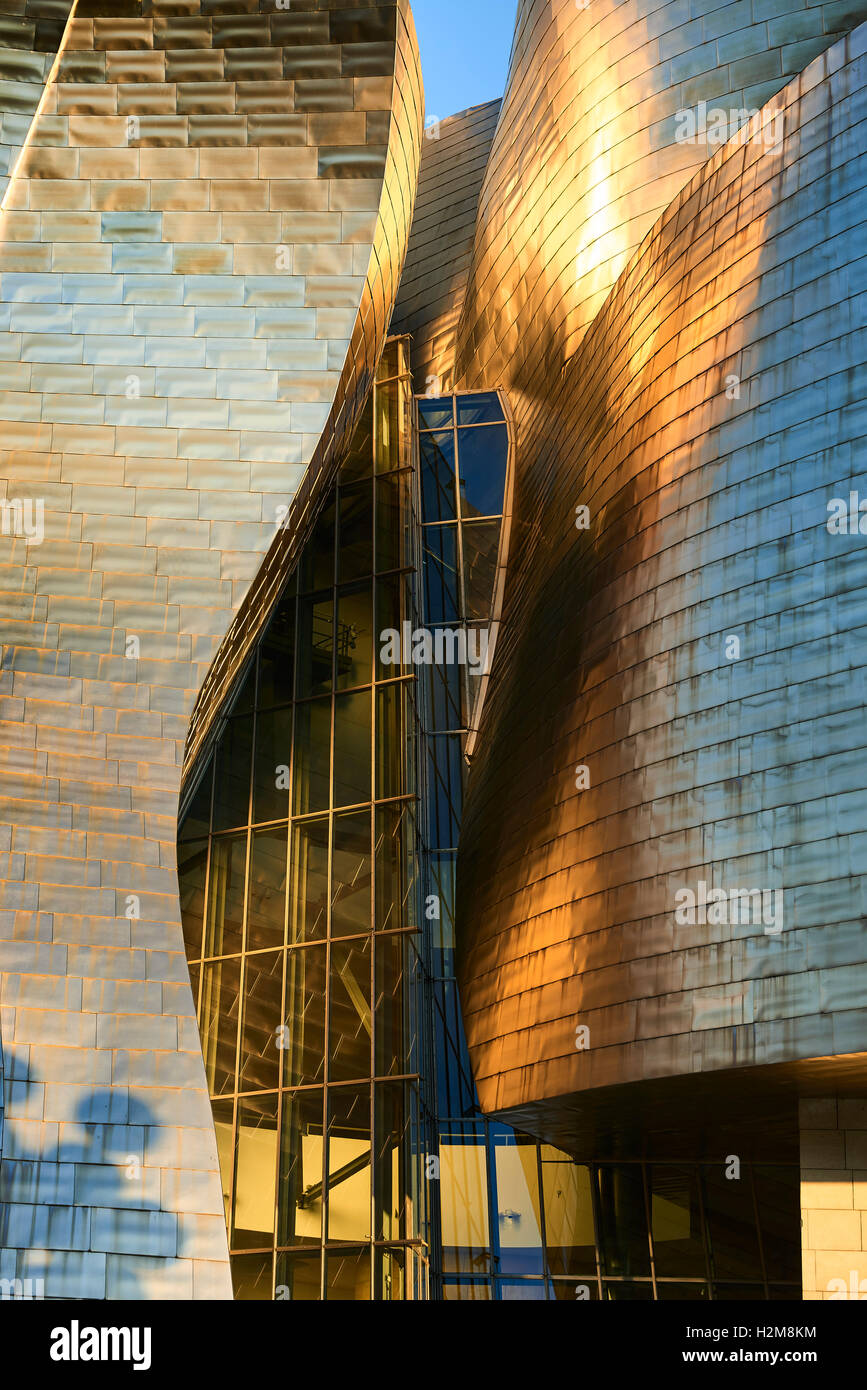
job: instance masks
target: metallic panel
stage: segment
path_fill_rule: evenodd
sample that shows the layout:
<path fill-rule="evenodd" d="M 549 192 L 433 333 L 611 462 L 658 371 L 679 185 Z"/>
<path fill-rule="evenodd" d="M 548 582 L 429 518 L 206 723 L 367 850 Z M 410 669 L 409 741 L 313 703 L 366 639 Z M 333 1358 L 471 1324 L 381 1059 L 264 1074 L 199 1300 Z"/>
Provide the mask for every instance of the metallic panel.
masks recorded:
<path fill-rule="evenodd" d="M 5 770 L 2 817 L 11 829 L 0 893 L 0 958 L 6 1106 L 2 1162 L 4 1193 L 29 1164 L 46 1176 L 26 1198 L 0 1207 L 0 1277 L 44 1277 L 47 1297 L 227 1297 L 229 1290 L 226 1237 L 213 1126 L 183 949 L 176 868 L 177 803 L 184 743 L 195 696 L 308 467 L 355 415 L 385 334 L 409 222 L 414 182 L 412 120 L 392 120 L 385 147 L 383 117 L 418 105 L 417 52 L 404 8 L 396 41 L 394 3 L 356 8 L 315 0 L 302 13 L 256 12 L 241 0 L 218 7 L 88 4 L 70 21 L 68 40 L 7 198 L 0 250 L 0 408 L 6 500 L 0 549 L 4 659 L 0 682 L 0 752 Z M 314 110 L 307 92 L 295 107 L 295 78 L 317 82 Z M 58 1204 L 77 1210 L 71 1228 L 48 1218 Z"/>
<path fill-rule="evenodd" d="M 501 106 L 498 99 L 442 120 L 427 121 L 418 186 L 418 195 L 408 250 L 392 325 L 392 333 L 411 333 L 415 390 L 439 395 L 452 389 L 457 325 L 464 301 L 473 248 L 479 197 Z"/>
<path fill-rule="evenodd" d="M 655 220 L 717 147 L 696 128 L 694 140 L 680 140 L 686 124 L 678 114 L 697 111 L 700 103 L 733 119 L 737 112 L 758 109 L 795 74 L 867 14 L 865 0 L 842 6 L 833 0 L 804 9 L 803 0 L 591 0 L 520 0 L 508 84 L 481 196 L 473 266 L 458 335 L 457 386 L 471 390 L 483 384 L 538 389 L 572 356 L 611 288 Z"/>
<path fill-rule="evenodd" d="M 682 1105 L 713 1095 L 716 1077 L 736 1090 L 745 1068 L 765 1084 L 818 1074 L 829 1091 L 846 1072 L 862 1076 L 867 1045 L 865 903 L 860 867 L 867 827 L 863 788 L 863 618 L 867 580 L 862 536 L 829 533 L 829 503 L 867 489 L 863 465 L 865 361 L 863 226 L 867 201 L 864 132 L 867 24 L 815 60 L 766 105 L 763 118 L 783 113 L 785 139 L 767 144 L 761 117 L 714 155 L 652 226 L 578 349 L 555 379 L 535 355 L 533 383 L 511 391 L 519 439 L 514 529 L 500 638 L 466 801 L 458 876 L 459 973 L 468 1038 L 483 1108 L 577 1150 L 593 1127 L 595 1105 L 629 1106 L 627 1084 L 676 1081 Z M 675 920 L 679 891 L 779 891 L 782 922 Z M 530 311 L 516 304 L 506 320 L 527 331 Z M 589 508 L 589 528 L 576 530 L 576 507 Z"/>

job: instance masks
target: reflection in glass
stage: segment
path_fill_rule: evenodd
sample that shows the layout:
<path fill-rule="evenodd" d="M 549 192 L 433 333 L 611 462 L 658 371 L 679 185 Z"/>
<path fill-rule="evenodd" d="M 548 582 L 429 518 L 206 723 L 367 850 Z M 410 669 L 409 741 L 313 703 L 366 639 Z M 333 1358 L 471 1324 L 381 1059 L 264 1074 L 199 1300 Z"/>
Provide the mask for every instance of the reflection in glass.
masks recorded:
<path fill-rule="evenodd" d="M 307 1252 L 278 1253 L 276 1263 L 276 1299 L 282 1301 L 320 1301 L 321 1263 L 319 1251 Z"/>
<path fill-rule="evenodd" d="M 293 814 L 300 815 L 327 809 L 329 804 L 331 708 L 331 698 L 301 703 L 295 708 L 293 779 L 294 783 Z"/>
<path fill-rule="evenodd" d="M 256 723 L 256 746 L 253 782 L 253 819 L 255 823 L 263 823 L 287 818 L 289 811 L 289 796 L 292 743 L 292 707 L 286 707 L 258 713 Z"/>
<path fill-rule="evenodd" d="M 499 516 L 503 511 L 508 451 L 508 432 L 505 424 L 489 427 L 459 431 L 459 465 L 461 512 L 463 518 Z"/>
<path fill-rule="evenodd" d="M 596 1277 L 596 1249 L 590 1172 L 587 1167 L 573 1162 L 569 1156 L 550 1146 L 542 1145 L 541 1152 L 548 1268 L 555 1275 L 590 1275 Z"/>
<path fill-rule="evenodd" d="M 241 951 L 245 888 L 247 831 L 240 835 L 216 838 L 212 842 L 210 873 L 208 891 L 208 909 L 205 932 L 204 952 L 206 956 L 230 955 Z"/>
<path fill-rule="evenodd" d="M 604 1273 L 631 1278 L 650 1274 L 650 1263 L 643 1172 L 641 1164 L 603 1165 L 598 1170 L 598 1186 L 600 1225 L 600 1240 Z"/>
<path fill-rule="evenodd" d="M 349 1240 L 369 1240 L 371 1235 L 371 1125 L 369 1085 L 363 1088 L 347 1087 L 328 1088 L 327 1196 L 327 1239 L 332 1241 Z"/>
<path fill-rule="evenodd" d="M 516 1136 L 507 1141 L 497 1141 L 494 1148 L 500 1269 L 504 1273 L 538 1274 L 543 1272 L 542 1227 L 537 1165 L 537 1146 L 534 1140 Z"/>
<path fill-rule="evenodd" d="M 419 444 L 421 471 L 422 514 L 424 522 L 452 521 L 456 515 L 455 437 L 453 431 L 444 432 L 420 436 Z"/>
<path fill-rule="evenodd" d="M 325 1296 L 328 1301 L 370 1301 L 371 1262 L 369 1247 L 364 1249 L 333 1251 L 329 1252 L 326 1259 L 326 1287 Z"/>
<path fill-rule="evenodd" d="M 372 677 L 373 643 L 372 585 L 368 583 L 362 587 L 338 591 L 337 639 L 335 645 L 336 689 L 341 690 L 371 683 Z"/>
<path fill-rule="evenodd" d="M 208 1087 L 210 1095 L 224 1095 L 235 1090 L 236 1055 L 240 1007 L 240 958 L 204 964 L 202 971 L 202 984 L 200 1018 L 200 1033 Z"/>
<path fill-rule="evenodd" d="M 653 1165 L 649 1170 L 651 1218 L 655 1268 L 657 1276 L 706 1275 L 706 1266 L 699 1197 L 697 1169 L 667 1165 Z"/>
<path fill-rule="evenodd" d="M 180 902 L 183 918 L 187 959 L 201 958 L 202 950 L 203 929 L 205 910 L 205 885 L 208 851 L 208 840 L 184 841 L 178 843 L 178 875 Z"/>
<path fill-rule="evenodd" d="M 326 930 L 329 886 L 328 873 L 329 822 L 326 818 L 296 823 L 292 831 L 289 934 L 290 944 L 325 938 Z"/>
<path fill-rule="evenodd" d="M 242 1026 L 238 1089 L 242 1091 L 268 1090 L 279 1086 L 280 1040 L 284 955 L 282 951 L 249 954 L 245 961 Z"/>
<path fill-rule="evenodd" d="M 252 744 L 252 720 L 244 716 L 228 720 L 217 750 L 214 795 L 213 828 L 218 831 L 246 824 L 248 819 Z"/>
<path fill-rule="evenodd" d="M 459 427 L 464 426 L 501 422 L 503 418 L 503 407 L 496 392 L 465 394 L 457 398 L 457 423 Z"/>
<path fill-rule="evenodd" d="M 338 577 L 341 583 L 366 577 L 373 573 L 372 496 L 370 484 L 341 489 L 339 496 L 339 518 Z"/>
<path fill-rule="evenodd" d="M 356 805 L 371 800 L 371 725 L 372 697 L 370 689 L 359 692 L 337 696 L 335 700 L 334 725 L 333 802 L 335 807 Z"/>
<path fill-rule="evenodd" d="M 254 951 L 282 945 L 284 941 L 288 842 L 286 826 L 273 830 L 255 830 L 252 835 L 249 891 L 248 896 L 246 949 Z"/>
<path fill-rule="evenodd" d="M 331 933 L 333 937 L 359 934 L 370 930 L 372 877 L 371 870 L 371 819 L 369 809 L 360 812 L 334 816 L 333 825 L 332 876 L 331 900 L 332 904 Z"/>
<path fill-rule="evenodd" d="M 278 1192 L 279 1203 L 278 1242 L 282 1245 L 304 1245 L 319 1242 L 322 1233 L 324 1161 L 324 1143 L 323 1090 L 315 1089 L 284 1094 L 281 1127 L 281 1147 Z"/>
<path fill-rule="evenodd" d="M 325 1058 L 325 1014 L 326 952 L 324 946 L 296 947 L 287 952 L 286 968 L 285 1011 L 280 1041 L 283 1058 L 283 1085 L 295 1085 L 322 1082 Z"/>
<path fill-rule="evenodd" d="M 486 1146 L 483 1139 L 469 1136 L 465 1139 L 457 1131 L 441 1137 L 439 1153 L 443 1263 L 444 1272 L 481 1274 L 489 1272 L 491 1255 L 490 1249 Z"/>
<path fill-rule="evenodd" d="M 463 560 L 465 603 L 464 613 L 468 621 L 479 619 L 490 623 L 493 606 L 494 592 L 501 521 L 465 523 L 462 528 Z"/>
<path fill-rule="evenodd" d="M 277 1094 L 239 1102 L 235 1146 L 235 1177 L 233 1193 L 233 1213 L 231 1239 L 233 1248 L 259 1249 L 272 1244 L 275 1227 L 275 1210 L 277 1155 Z"/>
<path fill-rule="evenodd" d="M 345 942 L 335 941 L 331 948 L 329 1049 L 329 1082 L 347 1081 L 370 1075 L 372 1026 L 370 995 L 371 946 L 369 937 Z"/>

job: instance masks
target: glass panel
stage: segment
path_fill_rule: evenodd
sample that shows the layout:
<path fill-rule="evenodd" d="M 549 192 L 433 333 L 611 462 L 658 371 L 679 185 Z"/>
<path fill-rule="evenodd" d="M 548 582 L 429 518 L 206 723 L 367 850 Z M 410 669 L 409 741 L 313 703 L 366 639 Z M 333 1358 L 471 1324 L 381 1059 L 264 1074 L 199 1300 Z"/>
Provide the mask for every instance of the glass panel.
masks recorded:
<path fill-rule="evenodd" d="M 373 605 L 372 585 L 368 584 L 363 587 L 341 591 L 338 596 L 338 611 L 336 653 L 336 689 L 345 689 L 370 684 L 372 680 L 373 646 Z"/>
<path fill-rule="evenodd" d="M 376 982 L 375 987 L 375 1075 L 405 1074 L 409 1069 L 405 1060 L 404 1021 L 404 981 L 403 962 L 405 937 L 401 935 L 390 935 L 377 938 L 375 949 Z"/>
<path fill-rule="evenodd" d="M 369 484 L 350 488 L 341 488 L 339 495 L 339 522 L 338 577 L 343 582 L 370 576 L 373 572 L 373 524 L 372 489 Z"/>
<path fill-rule="evenodd" d="M 334 942 L 331 948 L 329 1081 L 348 1081 L 370 1076 L 371 1061 L 370 938 L 343 942 Z"/>
<path fill-rule="evenodd" d="M 449 732 L 462 730 L 463 724 L 462 673 L 457 664 L 431 665 L 420 668 L 421 679 L 427 683 L 428 709 L 430 716 L 430 732 Z"/>
<path fill-rule="evenodd" d="M 465 616 L 470 621 L 478 618 L 488 623 L 492 618 L 495 581 L 501 522 L 485 522 L 463 523 L 462 530 L 465 604 Z"/>
<path fill-rule="evenodd" d="M 415 885 L 412 867 L 411 842 L 415 830 L 407 807 L 399 805 L 379 807 L 376 812 L 376 884 L 375 925 L 378 932 L 415 926 L 414 899 Z"/>
<path fill-rule="evenodd" d="M 287 827 L 275 830 L 254 831 L 252 837 L 250 879 L 248 898 L 246 949 L 253 950 L 280 946 L 284 943 L 288 841 Z"/>
<path fill-rule="evenodd" d="M 328 1183 L 327 1240 L 369 1240 L 371 1224 L 371 1139 L 369 1086 L 362 1089 L 338 1087 L 328 1089 L 329 1120 L 327 1159 Z"/>
<path fill-rule="evenodd" d="M 422 522 L 426 523 L 452 520 L 456 515 L 455 441 L 453 431 L 419 436 L 421 475 Z"/>
<path fill-rule="evenodd" d="M 289 796 L 292 741 L 292 706 L 258 713 L 256 724 L 256 746 L 253 794 L 253 820 L 257 823 L 286 819 L 289 814 Z"/>
<path fill-rule="evenodd" d="M 499 1298 L 504 1301 L 548 1301 L 548 1286 L 544 1281 L 524 1280 L 514 1282 L 498 1280 Z"/>
<path fill-rule="evenodd" d="M 409 523 L 409 474 L 403 474 L 393 477 L 376 479 L 376 568 L 378 573 L 400 568 L 405 564 L 405 553 L 409 546 L 404 546 L 404 533 Z"/>
<path fill-rule="evenodd" d="M 709 1297 L 709 1290 L 707 1284 L 695 1283 L 677 1283 L 659 1282 L 657 1286 L 657 1300 L 662 1301 L 707 1301 Z"/>
<path fill-rule="evenodd" d="M 484 1140 L 471 1135 L 464 1139 L 458 1132 L 442 1135 L 439 1148 L 443 1262 L 444 1271 L 458 1273 L 487 1273 L 490 1267 L 489 1217 L 486 1152 Z"/>
<path fill-rule="evenodd" d="M 335 642 L 333 590 L 327 593 L 301 598 L 299 604 L 298 681 L 297 698 L 324 694 L 332 689 L 332 673 Z"/>
<path fill-rule="evenodd" d="M 423 543 L 425 620 L 429 625 L 458 622 L 460 616 L 457 553 L 457 533 L 455 525 L 425 527 L 422 534 Z"/>
<path fill-rule="evenodd" d="M 377 688 L 376 781 L 376 798 L 380 800 L 407 794 L 411 789 L 408 772 L 409 744 L 404 693 L 406 686 L 400 682 Z"/>
<path fill-rule="evenodd" d="M 614 1282 L 604 1285 L 603 1298 L 608 1301 L 654 1301 L 653 1285 L 649 1283 L 631 1283 L 625 1282 Z"/>
<path fill-rule="evenodd" d="M 543 1146 L 541 1151 L 548 1266 L 552 1273 L 567 1275 L 596 1275 L 595 1231 L 593 1213 L 590 1171 L 586 1166 L 576 1164 L 565 1154 L 549 1146 Z"/>
<path fill-rule="evenodd" d="M 542 1273 L 544 1269 L 542 1250 L 541 1217 L 537 1165 L 537 1147 L 535 1141 L 517 1138 L 507 1142 L 497 1141 L 494 1149 L 500 1265 L 500 1270 L 505 1273 Z"/>
<path fill-rule="evenodd" d="M 744 1166 L 739 1179 L 727 1179 L 724 1165 L 705 1166 L 703 1172 L 705 1207 L 711 1250 L 712 1268 L 717 1279 L 759 1280 L 763 1278 L 749 1169 Z"/>
<path fill-rule="evenodd" d="M 669 1165 L 659 1165 L 649 1168 L 652 1232 L 656 1275 L 661 1276 L 679 1276 L 706 1277 L 707 1272 L 696 1169 Z"/>
<path fill-rule="evenodd" d="M 255 705 L 257 670 L 257 664 L 255 654 L 247 667 L 240 685 L 231 699 L 229 712 L 234 716 L 252 712 Z"/>
<path fill-rule="evenodd" d="M 327 817 L 319 820 L 296 823 L 292 830 L 292 866 L 291 873 L 289 938 L 292 944 L 324 938 L 326 931 L 328 896 L 328 851 L 329 823 Z"/>
<path fill-rule="evenodd" d="M 210 813 L 213 770 L 213 760 L 209 759 L 208 764 L 199 781 L 197 789 L 180 824 L 178 837 L 180 841 L 199 838 L 208 834 L 210 827 Z"/>
<path fill-rule="evenodd" d="M 564 1301 L 569 1302 L 582 1301 L 599 1301 L 598 1283 L 595 1276 L 589 1276 L 577 1282 L 573 1279 L 558 1279 L 552 1280 L 550 1286 L 551 1296 L 554 1301 Z"/>
<path fill-rule="evenodd" d="M 296 816 L 327 809 L 329 804 L 331 714 L 331 698 L 296 705 L 294 737 L 294 781 L 293 810 Z"/>
<path fill-rule="evenodd" d="M 772 1281 L 800 1283 L 802 1277 L 800 1227 L 800 1174 L 797 1166 L 758 1166 L 753 1169 L 757 1208 L 759 1215 L 767 1278 Z"/>
<path fill-rule="evenodd" d="M 323 1091 L 317 1089 L 284 1094 L 281 1126 L 282 1132 L 280 1167 L 278 1241 L 284 1245 L 304 1245 L 318 1243 L 322 1235 L 324 1158 Z"/>
<path fill-rule="evenodd" d="M 402 599 L 404 591 L 404 578 L 396 576 L 376 579 L 376 625 L 375 638 L 376 676 L 378 680 L 388 679 L 409 672 L 409 661 L 404 660 L 404 647 L 402 627 L 403 617 Z"/>
<path fill-rule="evenodd" d="M 428 742 L 429 767 L 428 772 L 429 822 L 433 842 L 443 850 L 457 848 L 462 796 L 462 755 L 460 738 L 452 735 L 438 735 Z"/>
<path fill-rule="evenodd" d="M 231 1195 L 234 1165 L 234 1117 L 235 1103 L 233 1099 L 224 1100 L 212 1099 L 212 1109 L 224 1206 L 224 1214 L 227 1231 L 230 1225 L 231 1213 Z"/>
<path fill-rule="evenodd" d="M 326 1298 L 330 1301 L 370 1301 L 370 1252 L 368 1248 L 355 1251 L 328 1252 L 326 1264 Z"/>
<path fill-rule="evenodd" d="M 629 1277 L 650 1274 L 649 1248 L 642 1167 L 638 1164 L 616 1166 L 603 1164 L 598 1171 L 598 1180 L 601 1251 L 605 1273 Z"/>
<path fill-rule="evenodd" d="M 259 682 L 257 703 L 260 708 L 291 702 L 293 696 L 295 620 L 294 582 L 290 594 L 282 598 L 261 641 L 259 649 Z"/>
<path fill-rule="evenodd" d="M 503 409 L 497 393 L 486 393 L 468 394 L 457 397 L 457 424 L 462 426 L 501 422 L 503 418 Z"/>
<path fill-rule="evenodd" d="M 461 513 L 463 518 L 497 516 L 503 513 L 508 449 L 508 434 L 506 425 L 467 430 L 459 432 L 459 465 Z"/>
<path fill-rule="evenodd" d="M 214 800 L 214 830 L 223 830 L 247 824 L 249 817 L 250 779 L 253 729 L 253 721 L 249 716 L 243 715 L 227 722 L 217 749 Z"/>
<path fill-rule="evenodd" d="M 286 1008 L 281 1039 L 283 1054 L 283 1085 L 293 1085 L 319 1082 L 323 1079 L 325 1048 L 325 1010 L 326 952 L 324 947 L 293 948 L 287 953 L 286 970 Z"/>
<path fill-rule="evenodd" d="M 200 1019 L 200 1034 L 209 1092 L 213 1095 L 224 1095 L 235 1090 L 236 1053 L 240 1007 L 240 958 L 203 965 Z"/>
<path fill-rule="evenodd" d="M 207 864 L 208 840 L 180 842 L 178 846 L 178 873 L 180 900 L 187 959 L 199 959 L 202 953 L 203 927 L 205 908 L 205 880 Z"/>
<path fill-rule="evenodd" d="M 334 807 L 353 805 L 369 801 L 371 797 L 371 690 L 340 696 L 335 698 L 333 800 Z"/>
<path fill-rule="evenodd" d="M 736 1283 L 726 1284 L 716 1283 L 713 1287 L 713 1296 L 715 1301 L 765 1301 L 765 1293 L 763 1284 Z"/>
<path fill-rule="evenodd" d="M 248 1255 L 232 1256 L 231 1263 L 234 1297 L 238 1301 L 270 1301 L 272 1297 L 272 1257 L 270 1253 L 262 1255 Z"/>
<path fill-rule="evenodd" d="M 318 517 L 310 540 L 304 548 L 298 570 L 300 591 L 307 592 L 321 588 L 330 587 L 334 581 L 334 549 L 336 506 L 336 501 L 333 493 Z"/>
<path fill-rule="evenodd" d="M 403 449 L 402 408 L 400 393 L 394 385 L 374 392 L 375 436 L 375 471 L 378 474 L 401 467 Z"/>
<path fill-rule="evenodd" d="M 272 1245 L 275 1230 L 277 1151 L 277 1095 L 270 1095 L 239 1102 L 236 1138 L 236 1162 L 233 1198 L 232 1249 L 259 1249 Z"/>
<path fill-rule="evenodd" d="M 348 454 L 339 471 L 339 482 L 342 484 L 371 477 L 372 471 L 373 449 L 373 401 L 371 392 L 367 400 L 354 432 Z"/>
<path fill-rule="evenodd" d="M 276 1089 L 280 1083 L 279 1075 L 284 952 L 279 951 L 247 956 L 245 962 L 243 1019 L 238 1090 L 247 1091 Z"/>
<path fill-rule="evenodd" d="M 443 1293 L 444 1301 L 490 1301 L 493 1297 L 491 1286 L 486 1282 L 471 1282 L 467 1281 L 457 1282 L 447 1281 L 443 1287 Z"/>
<path fill-rule="evenodd" d="M 419 424 L 420 430 L 435 429 L 440 429 L 453 423 L 453 399 L 450 395 L 442 398 L 436 397 L 423 397 L 418 400 Z"/>
<path fill-rule="evenodd" d="M 375 1239 L 400 1240 L 413 1237 L 413 1226 L 408 1178 L 408 1170 L 411 1162 L 405 1089 L 403 1085 L 377 1084 L 374 1088 L 374 1113 L 375 1139 L 373 1180 L 374 1188 Z"/>
<path fill-rule="evenodd" d="M 369 810 L 348 815 L 335 816 L 333 824 L 332 878 L 332 911 L 331 934 L 337 936 L 353 935 L 369 931 L 371 924 L 371 819 Z"/>
<path fill-rule="evenodd" d="M 208 892 L 208 912 L 205 931 L 204 954 L 210 956 L 235 954 L 241 950 L 246 867 L 247 833 L 238 836 L 214 838 L 211 843 L 211 859 Z"/>
<path fill-rule="evenodd" d="M 401 1301 L 408 1297 L 406 1271 L 406 1252 L 402 1249 L 398 1248 L 393 1250 L 375 1250 L 376 1286 L 376 1299 L 383 1301 Z"/>
<path fill-rule="evenodd" d="M 275 1296 L 278 1301 L 320 1301 L 321 1258 L 318 1250 L 315 1254 L 305 1252 L 286 1254 L 278 1254 L 276 1265 L 276 1292 Z"/>

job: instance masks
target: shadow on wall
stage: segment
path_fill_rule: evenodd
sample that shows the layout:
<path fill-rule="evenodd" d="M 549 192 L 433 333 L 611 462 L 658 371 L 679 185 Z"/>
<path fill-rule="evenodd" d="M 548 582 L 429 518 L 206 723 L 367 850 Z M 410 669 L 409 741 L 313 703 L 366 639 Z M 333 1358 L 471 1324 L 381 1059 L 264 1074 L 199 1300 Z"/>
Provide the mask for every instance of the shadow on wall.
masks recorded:
<path fill-rule="evenodd" d="M 178 1205 L 176 1185 L 180 1175 L 165 1166 L 158 1117 L 147 1103 L 120 1087 L 62 1087 L 80 1093 L 67 1119 L 44 1119 L 50 1088 L 21 1066 L 22 1057 L 6 1054 L 4 1123 L 0 1136 L 0 1301 L 15 1299 L 122 1298 L 136 1301 L 155 1297 L 154 1278 L 162 1284 L 183 1255 L 184 1235 L 178 1211 L 165 1208 Z M 54 1096 L 53 1114 L 62 1111 Z"/>

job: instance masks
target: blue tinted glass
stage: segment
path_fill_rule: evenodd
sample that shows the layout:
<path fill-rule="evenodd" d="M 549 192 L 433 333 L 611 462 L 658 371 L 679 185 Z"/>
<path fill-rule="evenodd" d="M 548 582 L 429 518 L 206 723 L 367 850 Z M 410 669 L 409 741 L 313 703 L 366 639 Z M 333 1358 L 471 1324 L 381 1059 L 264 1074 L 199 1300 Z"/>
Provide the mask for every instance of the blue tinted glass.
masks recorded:
<path fill-rule="evenodd" d="M 420 398 L 418 403 L 419 411 L 419 425 L 421 430 L 441 428 L 451 425 L 453 421 L 453 402 L 451 397 L 444 398 Z"/>
<path fill-rule="evenodd" d="M 426 527 L 423 534 L 424 554 L 424 576 L 425 620 L 428 624 L 449 623 L 459 620 L 456 527 L 452 526 Z"/>
<path fill-rule="evenodd" d="M 420 437 L 421 480 L 422 486 L 422 521 L 427 522 L 451 520 L 456 516 L 454 434 L 450 431 Z"/>
<path fill-rule="evenodd" d="M 458 425 L 470 425 L 486 423 L 498 423 L 504 420 L 503 410 L 499 398 L 495 392 L 459 397 L 457 402 L 458 418 Z"/>
<path fill-rule="evenodd" d="M 501 515 L 503 508 L 508 450 L 508 433 L 505 425 L 459 431 L 459 472 L 461 496 L 461 514 L 465 517 Z"/>

